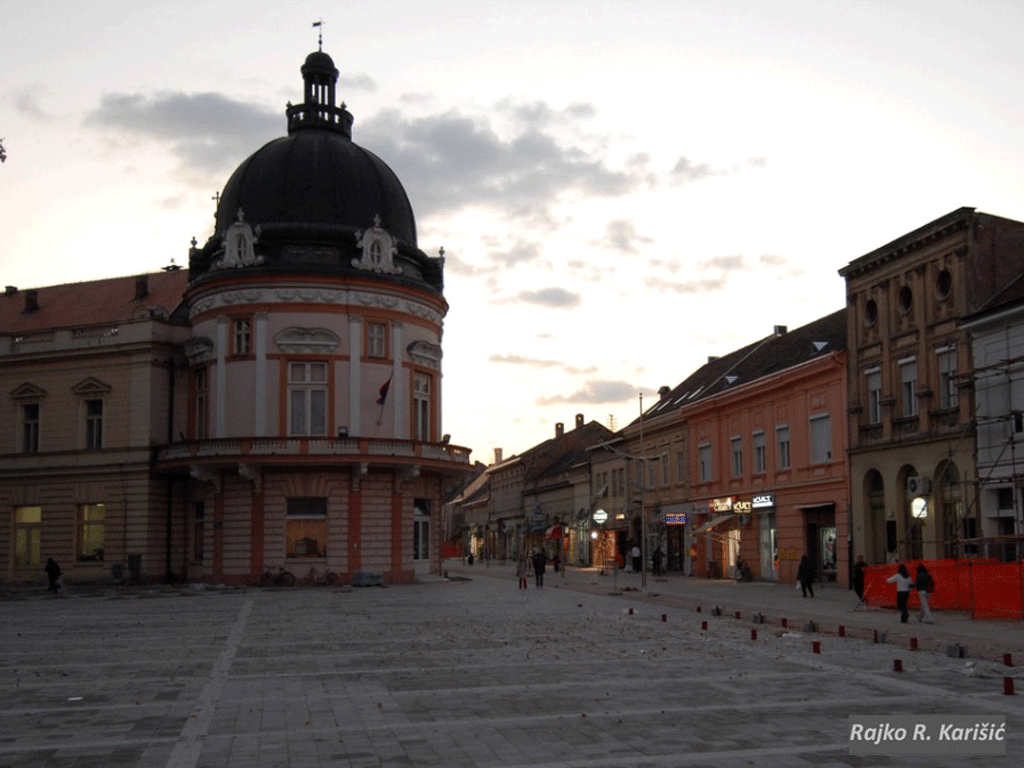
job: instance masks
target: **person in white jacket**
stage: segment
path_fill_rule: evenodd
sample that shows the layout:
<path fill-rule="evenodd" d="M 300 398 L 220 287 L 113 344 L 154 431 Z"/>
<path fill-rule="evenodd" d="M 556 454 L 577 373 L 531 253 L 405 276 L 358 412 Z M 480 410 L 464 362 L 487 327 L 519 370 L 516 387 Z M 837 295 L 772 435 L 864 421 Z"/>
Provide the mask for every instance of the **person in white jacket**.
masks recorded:
<path fill-rule="evenodd" d="M 914 582 L 909 575 L 905 565 L 900 564 L 898 571 L 894 576 L 887 578 L 887 583 L 892 583 L 896 584 L 897 590 L 897 608 L 901 613 L 901 623 L 907 623 L 909 618 L 908 603 L 910 591 L 914 586 Z"/>

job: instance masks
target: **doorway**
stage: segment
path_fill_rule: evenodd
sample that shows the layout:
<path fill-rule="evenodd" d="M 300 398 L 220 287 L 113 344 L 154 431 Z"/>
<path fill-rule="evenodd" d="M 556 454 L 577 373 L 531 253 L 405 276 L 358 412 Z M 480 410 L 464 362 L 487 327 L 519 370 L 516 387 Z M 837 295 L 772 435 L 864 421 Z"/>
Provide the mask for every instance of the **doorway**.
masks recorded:
<path fill-rule="evenodd" d="M 418 575 L 429 573 L 431 561 L 429 500 L 417 500 L 414 507 L 413 530 L 413 539 L 412 543 L 414 572 Z"/>

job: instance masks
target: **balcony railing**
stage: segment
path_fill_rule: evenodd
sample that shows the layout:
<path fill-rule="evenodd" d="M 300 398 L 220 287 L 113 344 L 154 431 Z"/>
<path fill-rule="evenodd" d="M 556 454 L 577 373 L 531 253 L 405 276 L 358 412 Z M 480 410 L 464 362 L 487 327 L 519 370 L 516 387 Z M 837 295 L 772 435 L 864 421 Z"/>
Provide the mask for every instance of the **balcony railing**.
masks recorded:
<path fill-rule="evenodd" d="M 252 438 L 227 438 L 196 440 L 173 443 L 156 450 L 156 464 L 190 462 L 221 459 L 230 461 L 247 459 L 256 460 L 274 457 L 309 457 L 313 460 L 333 458 L 364 461 L 394 459 L 405 459 L 412 463 L 422 461 L 470 465 L 470 449 L 443 443 L 428 443 L 410 440 L 349 437 L 345 438 L 319 437 L 297 437 L 279 438 L 256 437 Z"/>

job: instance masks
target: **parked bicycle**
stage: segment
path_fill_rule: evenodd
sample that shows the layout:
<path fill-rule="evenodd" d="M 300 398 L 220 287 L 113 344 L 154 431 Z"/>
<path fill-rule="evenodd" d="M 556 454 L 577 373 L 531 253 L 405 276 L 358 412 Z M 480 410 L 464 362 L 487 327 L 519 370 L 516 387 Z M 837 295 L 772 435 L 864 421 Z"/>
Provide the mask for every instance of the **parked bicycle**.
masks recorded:
<path fill-rule="evenodd" d="M 296 582 L 296 576 L 282 567 L 278 568 L 276 573 L 268 566 L 260 578 L 259 583 L 260 587 L 279 586 L 294 586 Z"/>

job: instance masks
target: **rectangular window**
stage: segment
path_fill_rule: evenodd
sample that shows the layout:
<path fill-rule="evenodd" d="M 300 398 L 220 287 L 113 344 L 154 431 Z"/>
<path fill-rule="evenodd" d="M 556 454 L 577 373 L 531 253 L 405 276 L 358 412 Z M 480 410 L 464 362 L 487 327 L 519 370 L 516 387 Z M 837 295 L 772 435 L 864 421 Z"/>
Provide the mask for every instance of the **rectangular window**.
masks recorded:
<path fill-rule="evenodd" d="M 685 454 L 684 450 L 680 448 L 676 453 L 676 479 L 677 483 L 681 484 L 685 482 L 686 475 L 685 472 Z"/>
<path fill-rule="evenodd" d="M 387 328 L 385 324 L 376 322 L 371 322 L 367 324 L 367 353 L 369 357 L 376 358 L 387 358 L 386 346 L 387 334 Z"/>
<path fill-rule="evenodd" d="M 286 502 L 287 523 L 286 536 L 286 557 L 290 559 L 326 559 L 327 523 L 327 498 L 288 498 Z"/>
<path fill-rule="evenodd" d="M 911 417 L 918 415 L 917 390 L 917 365 L 915 357 L 903 361 L 899 361 L 901 384 L 902 406 L 902 416 Z"/>
<path fill-rule="evenodd" d="M 831 431 L 829 414 L 824 414 L 810 417 L 811 460 L 813 464 L 823 464 L 831 460 Z"/>
<path fill-rule="evenodd" d="M 289 363 L 288 402 L 288 435 L 327 435 L 327 363 L 294 363 Z"/>
<path fill-rule="evenodd" d="M 712 478 L 713 467 L 712 466 L 712 456 L 710 444 L 698 446 L 698 478 L 700 482 L 710 482 Z"/>
<path fill-rule="evenodd" d="M 78 536 L 77 557 L 78 561 L 103 561 L 105 545 L 105 506 L 102 502 L 97 504 L 83 504 L 78 506 Z"/>
<path fill-rule="evenodd" d="M 731 451 L 732 477 L 737 478 L 743 476 L 743 464 L 742 437 L 731 437 Z"/>
<path fill-rule="evenodd" d="M 430 410 L 431 396 L 431 376 L 421 373 L 416 373 L 414 379 L 414 405 L 415 439 L 422 441 L 429 441 L 431 432 Z"/>
<path fill-rule="evenodd" d="M 624 467 L 618 469 L 619 479 L 619 488 L 621 494 L 625 494 L 627 490 L 626 471 Z"/>
<path fill-rule="evenodd" d="M 14 532 L 15 544 L 14 558 L 16 567 L 40 566 L 41 562 L 40 553 L 42 522 L 42 512 L 41 507 L 35 506 L 14 507 L 14 518 L 15 528 Z"/>
<path fill-rule="evenodd" d="M 776 458 L 777 464 L 776 470 L 785 470 L 790 468 L 791 464 L 790 435 L 790 431 L 788 426 L 778 426 L 776 429 L 776 434 L 777 454 Z"/>
<path fill-rule="evenodd" d="M 196 439 L 203 439 L 207 437 L 207 419 L 208 397 L 207 370 L 203 368 L 195 370 L 195 403 L 196 407 L 195 424 L 195 435 Z"/>
<path fill-rule="evenodd" d="M 758 431 L 753 434 L 752 438 L 754 454 L 754 474 L 762 474 L 766 472 L 766 440 L 764 431 Z"/>
<path fill-rule="evenodd" d="M 39 440 L 40 406 L 38 403 L 29 403 L 21 405 L 22 423 L 22 451 L 26 453 L 35 453 L 39 451 Z"/>
<path fill-rule="evenodd" d="M 193 562 L 196 564 L 203 564 L 205 557 L 205 503 L 201 502 L 195 502 L 194 509 L 193 548 Z"/>
<path fill-rule="evenodd" d="M 103 400 L 99 399 L 91 399 L 85 401 L 86 416 L 86 449 L 98 449 L 102 447 L 103 443 Z"/>
<path fill-rule="evenodd" d="M 939 386 L 939 404 L 941 409 L 951 409 L 958 405 L 956 381 L 957 369 L 957 358 L 955 349 L 945 349 L 938 352 Z"/>
<path fill-rule="evenodd" d="M 233 329 L 233 353 L 236 355 L 249 355 L 251 351 L 251 321 L 247 319 L 234 320 Z"/>
<path fill-rule="evenodd" d="M 667 453 L 661 455 L 661 476 L 662 484 L 667 485 L 669 484 L 669 457 Z"/>
<path fill-rule="evenodd" d="M 867 392 L 868 414 L 868 424 L 878 424 L 882 422 L 881 407 L 881 376 L 880 369 L 876 368 L 865 372 Z"/>

